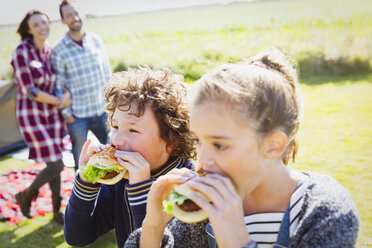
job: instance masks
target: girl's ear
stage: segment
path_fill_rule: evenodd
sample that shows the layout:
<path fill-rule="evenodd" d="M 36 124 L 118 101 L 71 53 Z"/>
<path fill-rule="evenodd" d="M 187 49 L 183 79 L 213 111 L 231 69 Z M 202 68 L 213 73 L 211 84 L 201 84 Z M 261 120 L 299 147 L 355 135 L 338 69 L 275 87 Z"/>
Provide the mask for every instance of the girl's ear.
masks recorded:
<path fill-rule="evenodd" d="M 284 132 L 280 131 L 275 131 L 264 139 L 263 152 L 265 158 L 272 159 L 281 158 L 286 148 L 288 139 L 287 135 Z"/>

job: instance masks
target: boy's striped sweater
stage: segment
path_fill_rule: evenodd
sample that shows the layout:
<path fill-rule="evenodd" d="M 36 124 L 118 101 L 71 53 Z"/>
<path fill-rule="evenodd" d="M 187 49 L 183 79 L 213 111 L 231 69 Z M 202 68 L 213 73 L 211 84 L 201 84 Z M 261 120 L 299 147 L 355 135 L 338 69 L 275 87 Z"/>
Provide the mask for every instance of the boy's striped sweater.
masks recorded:
<path fill-rule="evenodd" d="M 77 175 L 65 214 L 64 234 L 66 242 L 70 245 L 75 246 L 85 246 L 95 241 L 98 237 L 114 228 L 118 247 L 123 247 L 126 240 L 130 233 L 135 229 L 141 226 L 146 213 L 147 195 L 153 182 L 160 176 L 165 174 L 174 168 L 181 168 L 185 167 L 191 169 L 193 168 L 193 163 L 185 158 L 179 157 L 177 158 L 172 158 L 162 167 L 155 171 L 151 172 L 151 179 L 135 184 L 129 184 L 129 180 L 123 179 L 115 185 L 90 184 L 82 181 Z"/>

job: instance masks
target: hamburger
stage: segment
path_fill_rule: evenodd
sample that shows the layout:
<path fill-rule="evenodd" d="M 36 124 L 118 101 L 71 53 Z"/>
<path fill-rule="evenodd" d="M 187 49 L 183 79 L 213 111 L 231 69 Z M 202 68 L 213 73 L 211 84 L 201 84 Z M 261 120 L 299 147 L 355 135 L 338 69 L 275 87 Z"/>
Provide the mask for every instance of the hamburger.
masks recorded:
<path fill-rule="evenodd" d="M 99 183 L 111 185 L 116 183 L 120 181 L 123 177 L 127 179 L 129 175 L 127 169 L 119 163 L 114 155 L 117 150 L 113 147 L 108 147 L 99 152 L 94 154 L 90 158 L 87 164 L 79 169 L 82 173 L 83 178 L 87 181 L 93 183 Z"/>
<path fill-rule="evenodd" d="M 184 184 L 175 185 L 173 189 L 170 192 L 168 196 L 168 200 L 163 201 L 163 207 L 165 212 L 169 214 L 173 214 L 176 218 L 183 222 L 188 223 L 194 223 L 202 221 L 208 218 L 207 213 L 202 209 L 188 197 L 192 193 L 194 193 L 208 201 L 210 200 L 207 197 L 199 192 L 196 191 L 190 187 L 187 183 L 182 183 Z"/>

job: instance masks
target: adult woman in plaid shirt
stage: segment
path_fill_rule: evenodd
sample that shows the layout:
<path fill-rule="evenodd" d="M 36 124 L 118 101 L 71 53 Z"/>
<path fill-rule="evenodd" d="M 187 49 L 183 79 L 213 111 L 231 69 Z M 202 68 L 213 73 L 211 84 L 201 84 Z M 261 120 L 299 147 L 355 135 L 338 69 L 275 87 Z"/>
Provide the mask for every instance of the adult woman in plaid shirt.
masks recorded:
<path fill-rule="evenodd" d="M 51 65 L 50 59 L 51 47 L 45 42 L 49 35 L 49 19 L 47 15 L 37 10 L 32 10 L 26 14 L 19 26 L 17 32 L 21 37 L 22 42 L 15 50 L 11 63 L 14 69 L 14 79 L 18 88 L 17 99 L 16 114 L 20 130 L 29 149 L 29 158 L 41 162 L 46 162 L 46 168 L 38 174 L 36 178 L 28 188 L 15 196 L 21 208 L 22 214 L 30 219 L 30 208 L 32 199 L 37 197 L 39 188 L 44 184 L 49 182 L 52 193 L 52 198 L 54 218 L 58 223 L 63 223 L 63 214 L 59 212 L 61 201 L 60 191 L 61 181 L 60 174 L 64 167 L 62 159 L 63 143 L 62 144 L 63 132 L 63 119 L 58 109 L 70 105 L 70 99 L 68 91 L 60 99 L 53 95 L 55 84 L 55 75 Z"/>

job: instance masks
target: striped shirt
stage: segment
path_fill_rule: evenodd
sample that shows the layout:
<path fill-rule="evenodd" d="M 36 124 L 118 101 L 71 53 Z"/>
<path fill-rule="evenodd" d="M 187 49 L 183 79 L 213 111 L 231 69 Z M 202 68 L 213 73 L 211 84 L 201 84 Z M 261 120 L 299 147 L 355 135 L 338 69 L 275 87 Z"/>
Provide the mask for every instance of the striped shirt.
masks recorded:
<path fill-rule="evenodd" d="M 67 33 L 62 39 L 52 50 L 52 61 L 54 69 L 56 73 L 56 95 L 61 96 L 67 87 L 71 93 L 72 99 L 72 106 L 62 110 L 62 114 L 65 118 L 71 115 L 82 118 L 87 117 L 97 116 L 101 115 L 104 111 L 105 100 L 104 95 L 104 85 L 111 80 L 111 70 L 104 46 L 103 41 L 96 35 L 92 33 L 86 33 L 83 38 L 81 47 L 72 40 Z"/>
<path fill-rule="evenodd" d="M 262 213 L 252 214 L 244 217 L 246 227 L 251 239 L 257 242 L 258 246 L 264 248 L 273 246 L 277 239 L 279 230 L 282 220 L 284 216 L 284 212 L 272 212 L 270 213 Z M 303 198 L 306 188 L 305 184 L 303 182 L 296 190 L 292 195 L 290 201 L 290 237 L 293 235 L 298 223 L 298 219 L 304 199 Z"/>
<path fill-rule="evenodd" d="M 277 240 L 280 227 L 282 220 L 284 216 L 284 212 L 270 212 L 266 213 L 262 213 L 252 214 L 244 217 L 245 224 L 251 240 L 255 242 L 250 243 L 254 248 L 257 243 L 257 247 L 262 248 L 271 248 Z M 304 199 L 303 198 L 306 188 L 305 183 L 302 183 L 295 191 L 292 195 L 290 201 L 290 210 L 289 214 L 290 222 L 290 237 L 293 236 L 295 230 L 297 226 L 299 216 Z M 207 226 L 207 233 L 214 241 L 215 237 L 211 231 L 210 223 Z M 249 245 L 246 247 L 250 247 Z"/>
<path fill-rule="evenodd" d="M 151 178 L 142 182 L 130 185 L 128 180 L 124 179 L 113 185 L 92 184 L 84 182 L 77 175 L 67 207 L 66 206 L 64 232 L 66 241 L 71 245 L 76 246 L 80 246 L 87 245 L 110 229 L 115 228 L 116 238 L 118 247 L 123 247 L 126 239 L 134 229 L 140 227 L 146 214 L 147 196 L 152 184 L 159 176 L 163 175 L 174 168 L 184 168 L 192 169 L 194 166 L 192 162 L 182 157 L 171 157 L 167 163 L 160 168 L 151 172 Z"/>

